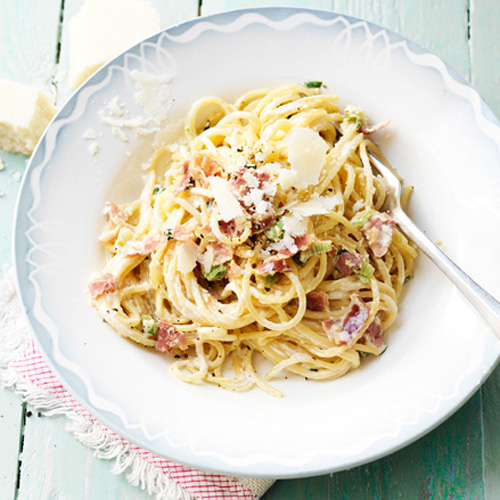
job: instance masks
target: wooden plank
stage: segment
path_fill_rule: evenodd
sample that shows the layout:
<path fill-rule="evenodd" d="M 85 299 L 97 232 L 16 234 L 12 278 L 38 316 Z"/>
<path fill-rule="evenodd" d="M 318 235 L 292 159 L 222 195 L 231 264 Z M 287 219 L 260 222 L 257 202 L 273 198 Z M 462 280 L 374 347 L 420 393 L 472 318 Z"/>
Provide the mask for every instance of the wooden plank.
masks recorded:
<path fill-rule="evenodd" d="M 17 480 L 18 462 L 18 454 L 21 436 L 20 435 L 23 407 L 21 399 L 10 390 L 0 390 L 0 434 L 2 437 L 2 445 L 0 449 L 0 485 L 1 499 L 10 500 L 15 498 Z"/>
<path fill-rule="evenodd" d="M 496 500 L 500 491 L 500 366 L 493 373 L 484 385 L 482 389 L 483 401 L 483 432 L 484 454 L 484 473 L 483 471 L 485 499 L 490 500 Z"/>
<path fill-rule="evenodd" d="M 28 406 L 24 445 L 22 456 L 22 473 L 17 500 L 72 498 L 108 500 L 142 500 L 150 497 L 144 491 L 128 483 L 122 474 L 118 476 L 111 473 L 111 462 L 94 458 L 91 450 L 77 441 L 64 427 L 67 421 L 64 417 L 45 417 Z"/>
<path fill-rule="evenodd" d="M 500 44 L 498 40 L 498 27 L 500 23 L 500 3 L 496 0 L 471 0 L 470 11 L 470 44 L 471 60 L 473 71 L 471 82 L 496 114 L 500 118 Z"/>
<path fill-rule="evenodd" d="M 478 392 L 472 399 L 451 418 L 428 435 L 402 450 L 382 459 L 345 471 L 313 478 L 279 481 L 264 495 L 263 500 L 279 500 L 283 498 L 290 500 L 308 499 L 313 500 L 320 500 L 416 499 L 420 500 L 458 498 L 479 500 L 483 498 L 482 475 L 482 454 L 481 427 L 476 425 L 481 416 L 481 400 Z"/>
<path fill-rule="evenodd" d="M 347 0 L 333 0 L 333 10 L 365 19 L 395 31 L 415 41 L 435 53 L 454 68 L 463 76 L 468 79 L 470 66 L 468 44 L 468 0 L 421 0 L 417 2 L 408 0 L 361 0 L 354 2 Z"/>
<path fill-rule="evenodd" d="M 243 8 L 276 7 L 286 6 L 289 7 L 302 7 L 331 10 L 332 0 L 257 0 L 203 0 L 201 12 L 204 15 L 212 14 L 225 11 Z"/>
<path fill-rule="evenodd" d="M 0 46 L 9 48 L 0 52 L 0 77 L 7 78 L 47 89 L 50 89 L 55 67 L 55 53 L 60 5 L 60 0 L 46 0 L 42 2 L 35 2 L 28 0 L 2 1 L 0 21 Z"/>
<path fill-rule="evenodd" d="M 36 86 L 50 92 L 52 91 L 52 77 L 55 65 L 55 41 L 57 37 L 58 16 L 60 0 L 47 0 L 43 2 L 33 2 L 28 0 L 2 2 L 0 21 L 0 47 L 4 48 L 0 53 L 0 77 Z M 2 438 L 2 445 L 0 449 L 0 490 L 2 499 L 10 500 L 15 498 L 18 475 L 18 457 L 22 433 L 22 425 L 23 405 L 19 397 L 9 391 L 0 391 L 0 434 Z M 11 233 L 13 213 L 21 176 L 25 169 L 26 161 L 25 157 L 0 152 L 0 159 L 5 168 L 0 170 L 0 273 L 2 274 L 4 266 L 11 264 Z"/>

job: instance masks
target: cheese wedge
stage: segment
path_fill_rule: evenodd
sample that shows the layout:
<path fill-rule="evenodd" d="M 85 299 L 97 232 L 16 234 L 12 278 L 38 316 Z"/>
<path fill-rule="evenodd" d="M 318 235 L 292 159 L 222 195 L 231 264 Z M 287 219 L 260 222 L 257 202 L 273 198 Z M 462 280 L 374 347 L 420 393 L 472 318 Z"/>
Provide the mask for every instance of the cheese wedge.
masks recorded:
<path fill-rule="evenodd" d="M 33 151 L 45 129 L 55 113 L 56 109 L 48 95 L 34 87 L 7 80 L 0 80 L 0 149 L 10 153 L 16 153 L 29 156 Z"/>
<path fill-rule="evenodd" d="M 101 66 L 130 47 L 160 30 L 159 17 L 156 11 L 148 1 L 142 0 L 86 0 L 78 13 L 69 22 L 69 60 L 70 64 L 69 79 L 69 84 L 72 88 L 76 88 Z"/>

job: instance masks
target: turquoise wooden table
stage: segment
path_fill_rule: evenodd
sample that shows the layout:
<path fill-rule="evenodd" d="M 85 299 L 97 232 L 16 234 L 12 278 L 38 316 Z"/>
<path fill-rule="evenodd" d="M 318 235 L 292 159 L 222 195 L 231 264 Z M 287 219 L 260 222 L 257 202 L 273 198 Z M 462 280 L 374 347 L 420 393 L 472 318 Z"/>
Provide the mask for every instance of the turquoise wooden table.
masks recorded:
<path fill-rule="evenodd" d="M 369 499 L 500 499 L 500 369 L 497 369 L 479 391 L 454 415 L 436 429 L 413 444 L 385 458 L 348 471 L 313 478 L 279 481 L 264 495 L 265 500 L 332 499 L 364 500 Z M 249 6 L 296 6 L 326 9 L 364 18 L 401 33 L 435 52 L 456 69 L 477 89 L 496 114 L 500 116 L 500 3 L 496 0 L 291 0 L 287 1 L 243 0 L 151 0 L 157 9 L 164 27 L 204 14 Z M 4 389 L 0 394 L 0 500 L 73 499 L 148 499 L 148 494 L 129 484 L 125 478 L 111 474 L 111 464 L 93 457 L 92 452 L 76 441 L 65 429 L 65 419 L 61 417 L 44 417 L 23 404 L 18 396 Z M 0 0 L 0 77 L 35 85 L 54 94 L 59 105 L 70 95 L 67 85 L 68 55 L 68 22 L 81 6 L 84 0 Z M 23 157 L 0 153 L 5 166 L 0 176 L 0 269 L 11 263 L 11 224 L 16 196 L 27 160 Z"/>

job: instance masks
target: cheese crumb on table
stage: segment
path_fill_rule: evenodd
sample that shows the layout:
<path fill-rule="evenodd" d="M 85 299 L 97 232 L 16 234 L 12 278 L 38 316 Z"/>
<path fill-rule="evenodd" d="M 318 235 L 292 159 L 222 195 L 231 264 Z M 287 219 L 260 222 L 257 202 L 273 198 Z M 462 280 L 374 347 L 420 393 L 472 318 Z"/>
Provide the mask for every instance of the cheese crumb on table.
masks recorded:
<path fill-rule="evenodd" d="M 69 60 L 70 64 L 69 83 L 72 88 L 76 88 L 101 66 L 131 46 L 152 35 L 160 30 L 159 17 L 153 6 L 145 0 L 86 0 L 79 12 L 69 22 Z"/>
<path fill-rule="evenodd" d="M 48 95 L 34 87 L 7 80 L 0 80 L 0 149 L 10 153 L 15 153 L 30 156 L 41 136 L 55 113 L 56 109 Z"/>

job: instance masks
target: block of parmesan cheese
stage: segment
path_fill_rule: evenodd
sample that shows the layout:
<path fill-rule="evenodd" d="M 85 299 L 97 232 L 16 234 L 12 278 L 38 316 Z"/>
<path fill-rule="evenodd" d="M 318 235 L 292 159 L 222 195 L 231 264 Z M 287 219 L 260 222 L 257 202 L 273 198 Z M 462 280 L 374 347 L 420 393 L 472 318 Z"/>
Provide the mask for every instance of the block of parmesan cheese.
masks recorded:
<path fill-rule="evenodd" d="M 38 141 L 55 113 L 56 109 L 47 94 L 34 87 L 7 80 L 0 80 L 0 149 L 12 153 L 31 155 Z"/>
<path fill-rule="evenodd" d="M 160 30 L 159 17 L 152 5 L 147 0 L 86 0 L 78 13 L 69 22 L 69 60 L 70 64 L 69 83 L 72 88 L 76 88 L 101 66 L 131 46 Z"/>

